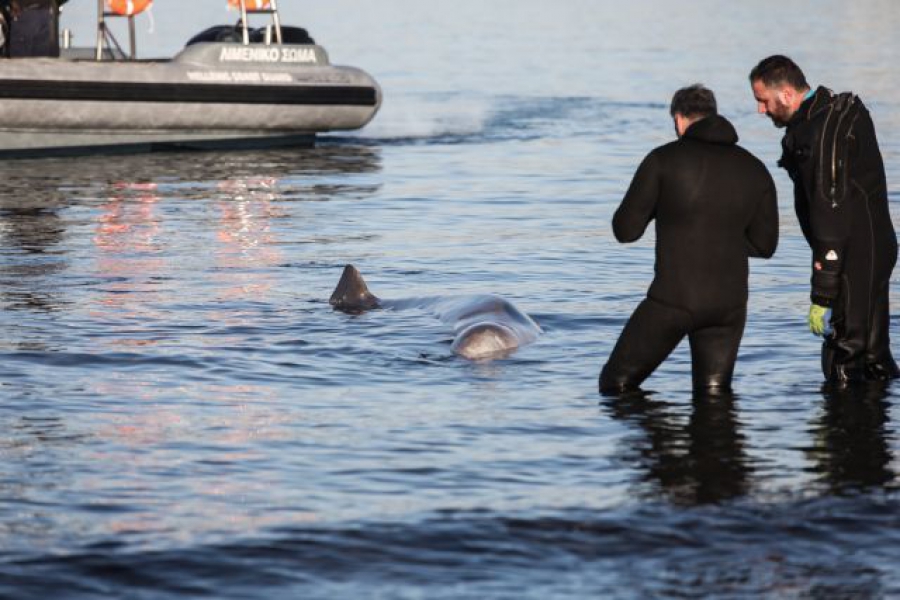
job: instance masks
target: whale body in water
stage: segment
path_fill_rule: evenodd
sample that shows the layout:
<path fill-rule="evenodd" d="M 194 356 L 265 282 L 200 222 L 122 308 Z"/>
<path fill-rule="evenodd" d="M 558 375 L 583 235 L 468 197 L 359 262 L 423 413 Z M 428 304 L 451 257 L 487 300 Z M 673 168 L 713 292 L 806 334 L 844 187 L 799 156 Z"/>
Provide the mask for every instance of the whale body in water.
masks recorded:
<path fill-rule="evenodd" d="M 360 272 L 352 265 L 347 265 L 329 301 L 336 310 L 354 314 L 377 308 L 423 308 L 433 311 L 442 321 L 453 325 L 455 336 L 450 348 L 455 354 L 471 360 L 488 360 L 507 356 L 519 347 L 534 341 L 541 333 L 540 327 L 527 315 L 503 298 L 493 295 L 480 295 L 408 299 L 402 300 L 382 300 L 370 292 Z"/>

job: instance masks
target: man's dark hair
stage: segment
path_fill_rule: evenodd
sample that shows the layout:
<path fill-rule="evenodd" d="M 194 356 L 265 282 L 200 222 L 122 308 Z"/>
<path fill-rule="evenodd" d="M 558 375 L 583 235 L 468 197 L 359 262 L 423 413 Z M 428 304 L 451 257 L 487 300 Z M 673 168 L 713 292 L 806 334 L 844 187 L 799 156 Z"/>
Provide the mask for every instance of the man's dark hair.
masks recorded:
<path fill-rule="evenodd" d="M 712 91 L 698 83 L 678 90 L 673 96 L 670 107 L 670 113 L 673 117 L 677 114 L 690 118 L 698 117 L 703 118 L 717 114 L 717 106 L 715 97 Z"/>
<path fill-rule="evenodd" d="M 760 81 L 768 88 L 789 85 L 796 90 L 803 90 L 809 87 L 804 74 L 798 65 L 787 56 L 779 55 L 774 55 L 761 60 L 751 71 L 749 77 L 751 84 L 756 81 Z"/>

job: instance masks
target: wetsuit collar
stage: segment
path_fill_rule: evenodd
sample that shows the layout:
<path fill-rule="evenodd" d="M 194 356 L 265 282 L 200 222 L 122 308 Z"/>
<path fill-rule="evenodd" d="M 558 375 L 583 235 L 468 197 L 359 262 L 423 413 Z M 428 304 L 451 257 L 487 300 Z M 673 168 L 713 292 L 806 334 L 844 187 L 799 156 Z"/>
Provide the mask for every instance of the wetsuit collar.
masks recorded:
<path fill-rule="evenodd" d="M 811 89 L 804 97 L 803 101 L 798 109 L 791 118 L 788 124 L 789 126 L 801 121 L 810 119 L 818 113 L 820 109 L 827 105 L 827 101 L 833 95 L 831 91 L 823 86 L 818 86 L 815 90 Z"/>
<path fill-rule="evenodd" d="M 713 115 L 696 121 L 689 126 L 683 134 L 682 139 L 692 139 L 705 142 L 718 144 L 731 145 L 736 144 L 738 140 L 738 135 L 732 124 L 724 117 L 720 115 Z"/>

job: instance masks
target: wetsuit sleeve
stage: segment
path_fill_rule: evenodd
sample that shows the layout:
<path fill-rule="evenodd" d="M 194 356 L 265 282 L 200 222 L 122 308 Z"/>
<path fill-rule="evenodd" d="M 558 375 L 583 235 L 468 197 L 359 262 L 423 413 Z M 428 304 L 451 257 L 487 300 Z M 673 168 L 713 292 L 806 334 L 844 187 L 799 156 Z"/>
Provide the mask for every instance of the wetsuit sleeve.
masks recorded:
<path fill-rule="evenodd" d="M 809 219 L 809 201 L 801 184 L 795 184 L 794 189 L 794 208 L 804 237 L 811 246 L 812 242 L 812 234 L 810 230 Z"/>
<path fill-rule="evenodd" d="M 746 231 L 749 252 L 749 256 L 768 259 L 773 255 L 777 246 L 779 234 L 778 229 L 778 217 L 777 194 L 774 182 L 768 171 L 764 170 L 766 181 L 755 214 Z"/>
<path fill-rule="evenodd" d="M 875 144 L 874 129 L 867 112 L 863 109 L 857 115 L 848 131 L 839 130 L 823 134 L 818 154 L 830 146 L 834 149 L 823 156 L 816 155 L 815 178 L 818 188 L 806 206 L 809 225 L 809 239 L 812 252 L 811 302 L 823 306 L 832 306 L 839 293 L 846 249 L 855 213 L 863 208 L 867 203 L 863 192 L 854 185 L 855 171 L 859 170 L 860 151 L 862 145 Z"/>
<path fill-rule="evenodd" d="M 811 289 L 810 298 L 812 302 L 820 306 L 831 307 L 837 298 L 840 290 L 841 274 L 843 270 L 842 260 L 844 245 L 836 240 L 820 240 L 813 249 L 813 266 L 811 280 Z"/>
<path fill-rule="evenodd" d="M 613 232 L 619 242 L 626 243 L 635 241 L 641 237 L 650 221 L 654 218 L 660 189 L 659 180 L 660 176 L 659 159 L 652 151 L 642 162 L 634 176 L 627 192 L 613 218 Z"/>

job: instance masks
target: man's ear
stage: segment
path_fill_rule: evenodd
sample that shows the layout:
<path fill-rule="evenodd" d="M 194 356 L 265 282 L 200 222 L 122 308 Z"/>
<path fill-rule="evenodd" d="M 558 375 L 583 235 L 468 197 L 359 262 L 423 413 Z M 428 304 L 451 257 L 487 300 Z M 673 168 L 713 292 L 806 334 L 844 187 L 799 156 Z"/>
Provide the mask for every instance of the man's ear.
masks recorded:
<path fill-rule="evenodd" d="M 793 107 L 798 93 L 794 88 L 789 85 L 785 85 L 781 87 L 778 93 L 779 99 L 784 105 L 789 107 Z"/>
<path fill-rule="evenodd" d="M 688 118 L 683 115 L 677 113 L 673 116 L 675 123 L 675 127 L 678 137 L 682 136 L 690 124 Z"/>

